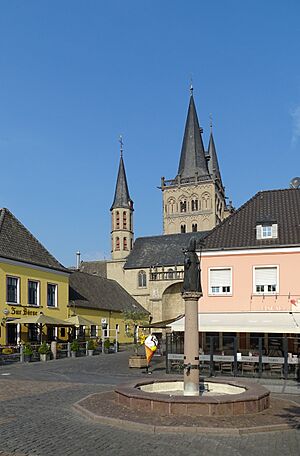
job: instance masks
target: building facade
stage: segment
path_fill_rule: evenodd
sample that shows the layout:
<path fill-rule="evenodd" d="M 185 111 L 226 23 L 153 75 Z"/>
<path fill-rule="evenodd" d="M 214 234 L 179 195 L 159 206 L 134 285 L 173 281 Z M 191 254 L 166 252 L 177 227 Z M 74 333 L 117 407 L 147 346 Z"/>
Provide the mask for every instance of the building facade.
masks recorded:
<path fill-rule="evenodd" d="M 40 340 L 40 335 L 41 328 L 34 324 L 24 325 L 18 324 L 18 319 L 24 317 L 37 316 L 41 314 L 59 319 L 67 318 L 69 298 L 69 271 L 60 264 L 18 220 L 8 209 L 4 208 L 0 210 L 0 298 L 1 328 L 0 343 L 4 345 L 15 345 L 21 342 L 30 341 L 34 342 Z M 42 327 L 44 339 L 52 339 L 57 336 L 63 339 L 68 337 L 64 328 L 59 329 Z M 8 325 L 8 321 L 16 322 Z"/>

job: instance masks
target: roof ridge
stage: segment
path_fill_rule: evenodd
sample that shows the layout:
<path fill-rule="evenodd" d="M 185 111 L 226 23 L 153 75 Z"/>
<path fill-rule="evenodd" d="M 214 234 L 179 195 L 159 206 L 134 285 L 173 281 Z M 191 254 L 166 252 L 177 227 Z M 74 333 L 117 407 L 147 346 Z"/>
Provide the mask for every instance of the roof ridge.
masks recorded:
<path fill-rule="evenodd" d="M 5 213 L 7 209 L 5 208 L 1 208 L 0 211 L 1 209 L 0 222 L 0 232 L 3 224 L 3 223 L 5 215 Z"/>
<path fill-rule="evenodd" d="M 222 227 L 232 219 L 232 217 L 233 217 L 240 212 L 255 199 L 263 192 L 261 191 L 259 191 L 236 210 L 232 213 L 219 224 L 214 227 L 208 234 L 206 237 L 206 238 L 213 234 L 215 231 L 221 227 Z M 205 246 L 204 244 L 204 248 L 205 250 Z"/>

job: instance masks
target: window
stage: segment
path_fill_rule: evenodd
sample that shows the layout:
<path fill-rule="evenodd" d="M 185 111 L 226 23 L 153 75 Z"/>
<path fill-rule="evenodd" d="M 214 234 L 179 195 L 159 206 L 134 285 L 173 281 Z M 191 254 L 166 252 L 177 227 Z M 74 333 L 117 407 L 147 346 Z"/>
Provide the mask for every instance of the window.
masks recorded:
<path fill-rule="evenodd" d="M 174 270 L 171 268 L 169 268 L 167 273 L 167 277 L 170 281 L 171 280 L 174 278 Z"/>
<path fill-rule="evenodd" d="M 197 223 L 193 223 L 195 224 L 192 224 L 192 232 L 197 232 Z"/>
<path fill-rule="evenodd" d="M 116 211 L 116 229 L 119 229 L 120 227 L 120 220 L 119 211 Z"/>
<path fill-rule="evenodd" d="M 123 239 L 123 250 L 128 250 L 127 238 L 125 236 Z"/>
<path fill-rule="evenodd" d="M 48 282 L 47 287 L 47 306 L 50 307 L 57 307 L 57 285 L 55 284 L 49 284 Z"/>
<path fill-rule="evenodd" d="M 30 280 L 28 280 L 28 304 L 38 306 L 39 304 L 39 282 Z"/>
<path fill-rule="evenodd" d="M 15 277 L 7 277 L 7 301 L 8 303 L 12 303 L 19 304 L 19 278 Z"/>
<path fill-rule="evenodd" d="M 198 201 L 197 199 L 193 199 L 191 202 L 191 210 L 194 211 L 198 211 Z"/>
<path fill-rule="evenodd" d="M 203 210 L 207 210 L 211 209 L 211 198 L 209 193 L 203 193 L 202 198 L 202 206 Z"/>
<path fill-rule="evenodd" d="M 96 325 L 91 325 L 90 330 L 90 336 L 92 337 L 96 337 L 97 333 L 96 329 Z"/>
<path fill-rule="evenodd" d="M 186 212 L 187 206 L 186 201 L 184 200 L 180 202 L 180 212 Z"/>
<path fill-rule="evenodd" d="M 116 324 L 116 333 L 119 333 L 119 324 Z"/>
<path fill-rule="evenodd" d="M 127 218 L 125 210 L 123 213 L 123 229 L 127 229 Z"/>
<path fill-rule="evenodd" d="M 218 295 L 223 294 L 231 294 L 232 268 L 217 268 L 215 269 L 209 269 L 209 294 Z"/>
<path fill-rule="evenodd" d="M 181 233 L 185 233 L 186 231 L 186 226 L 187 225 L 183 224 L 181 226 Z"/>
<path fill-rule="evenodd" d="M 263 294 L 268 293 L 270 294 L 278 292 L 278 269 L 275 265 L 271 267 L 254 267 L 254 293 L 261 293 Z"/>
<path fill-rule="evenodd" d="M 145 288 L 147 285 L 147 281 L 146 272 L 144 271 L 139 271 L 138 276 L 138 287 L 141 288 Z"/>
<path fill-rule="evenodd" d="M 116 237 L 116 244 L 115 248 L 116 250 L 120 250 L 120 241 L 119 237 Z"/>
<path fill-rule="evenodd" d="M 29 341 L 38 341 L 39 337 L 38 338 L 39 334 L 38 327 L 36 324 L 28 324 L 28 337 Z"/>
<path fill-rule="evenodd" d="M 270 239 L 274 238 L 274 239 L 278 237 L 278 227 L 277 223 L 267 223 L 265 224 L 258 224 L 256 227 L 256 238 L 259 239 Z"/>
<path fill-rule="evenodd" d="M 66 335 L 66 329 L 64 328 L 60 328 L 60 335 L 63 339 Z"/>

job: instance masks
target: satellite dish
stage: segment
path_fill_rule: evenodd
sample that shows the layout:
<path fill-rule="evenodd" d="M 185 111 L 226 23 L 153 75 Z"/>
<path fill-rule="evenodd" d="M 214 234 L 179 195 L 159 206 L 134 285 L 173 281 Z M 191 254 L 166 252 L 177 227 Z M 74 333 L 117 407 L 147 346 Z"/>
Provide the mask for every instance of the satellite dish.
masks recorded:
<path fill-rule="evenodd" d="M 300 177 L 294 177 L 290 182 L 290 187 L 293 188 L 299 188 L 300 186 Z"/>

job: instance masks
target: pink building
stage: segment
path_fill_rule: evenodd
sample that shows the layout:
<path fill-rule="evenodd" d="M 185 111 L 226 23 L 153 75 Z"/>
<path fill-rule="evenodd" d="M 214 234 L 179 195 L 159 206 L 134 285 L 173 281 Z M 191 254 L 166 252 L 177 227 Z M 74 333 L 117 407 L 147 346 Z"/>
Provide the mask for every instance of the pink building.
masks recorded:
<path fill-rule="evenodd" d="M 203 298 L 199 299 L 199 330 L 202 335 L 202 344 L 204 349 L 208 342 L 208 334 L 219 335 L 219 350 L 226 346 L 225 337 L 237 335 L 239 348 L 241 351 L 250 349 L 253 341 L 261 336 L 266 350 L 270 347 L 270 341 L 286 337 L 289 352 L 298 354 L 300 326 L 300 189 L 285 189 L 259 192 L 206 236 L 201 258 Z M 183 327 L 183 319 L 172 324 L 173 331 L 180 331 Z"/>

